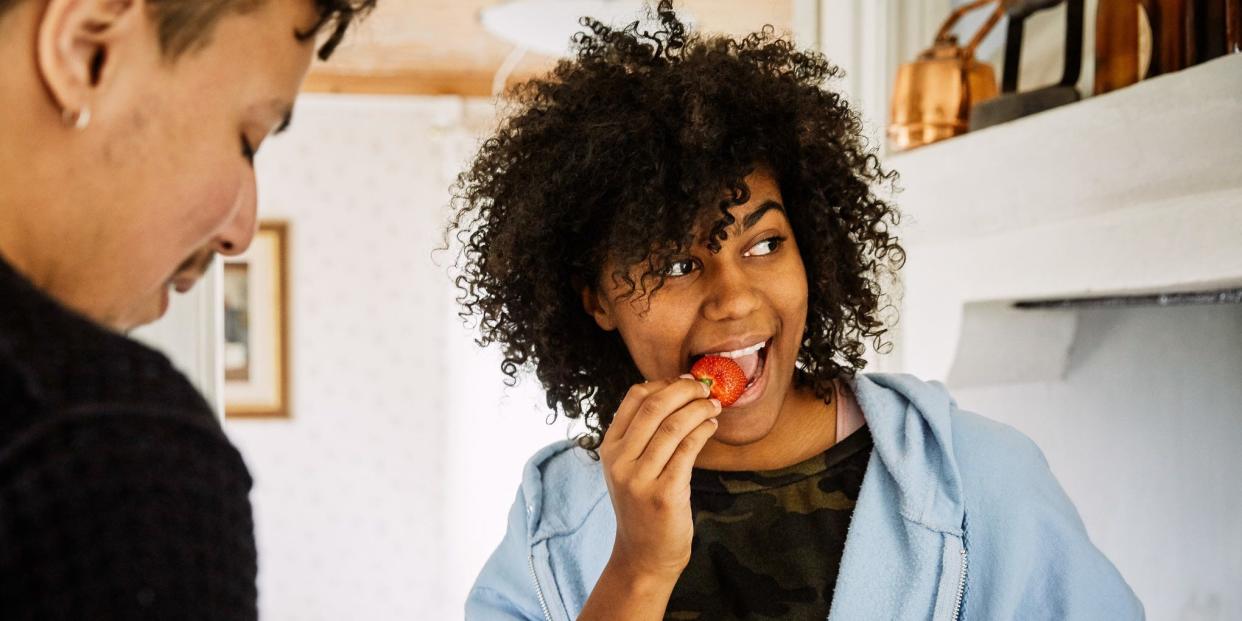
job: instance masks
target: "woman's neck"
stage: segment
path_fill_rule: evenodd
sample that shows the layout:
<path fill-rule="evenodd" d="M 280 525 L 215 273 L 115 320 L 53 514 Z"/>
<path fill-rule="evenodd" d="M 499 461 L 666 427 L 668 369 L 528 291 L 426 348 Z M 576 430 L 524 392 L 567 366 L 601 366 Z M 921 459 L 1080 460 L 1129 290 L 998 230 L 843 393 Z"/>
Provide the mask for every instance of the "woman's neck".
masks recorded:
<path fill-rule="evenodd" d="M 826 404 L 808 388 L 792 388 L 786 398 L 771 431 L 760 440 L 744 446 L 716 446 L 714 450 L 701 453 L 695 467 L 724 471 L 759 471 L 780 469 L 799 463 L 825 451 L 836 443 L 836 421 L 840 390 L 836 392 L 830 404 Z"/>

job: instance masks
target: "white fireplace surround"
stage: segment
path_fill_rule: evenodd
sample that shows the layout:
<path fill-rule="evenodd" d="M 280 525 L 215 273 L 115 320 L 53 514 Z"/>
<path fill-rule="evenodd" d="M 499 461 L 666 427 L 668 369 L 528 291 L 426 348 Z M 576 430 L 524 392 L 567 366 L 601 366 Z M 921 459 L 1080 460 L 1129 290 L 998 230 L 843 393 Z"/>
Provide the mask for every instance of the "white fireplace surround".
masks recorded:
<path fill-rule="evenodd" d="M 902 175 L 896 200 L 903 210 L 902 241 L 908 252 L 898 344 L 902 370 L 962 387 L 1062 378 L 1078 319 L 1074 310 L 1015 310 L 1014 302 L 1204 290 L 1242 285 L 1242 55 L 1235 55 L 1023 119 L 889 157 L 888 165 Z"/>

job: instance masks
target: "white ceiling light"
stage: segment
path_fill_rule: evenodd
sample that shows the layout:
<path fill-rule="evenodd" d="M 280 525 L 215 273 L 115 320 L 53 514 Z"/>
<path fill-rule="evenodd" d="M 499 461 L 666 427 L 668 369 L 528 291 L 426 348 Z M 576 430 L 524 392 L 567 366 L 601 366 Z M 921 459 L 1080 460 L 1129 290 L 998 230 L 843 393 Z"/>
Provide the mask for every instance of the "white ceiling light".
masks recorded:
<path fill-rule="evenodd" d="M 509 0 L 481 10 L 481 23 L 487 31 L 524 49 L 556 57 L 566 56 L 572 52 L 571 39 L 574 34 L 586 29 L 578 23 L 582 17 L 589 16 L 611 26 L 624 26 L 636 21 L 648 22 L 650 17 L 648 5 L 640 0 Z M 684 10 L 678 9 L 678 17 L 690 27 L 691 21 Z"/>

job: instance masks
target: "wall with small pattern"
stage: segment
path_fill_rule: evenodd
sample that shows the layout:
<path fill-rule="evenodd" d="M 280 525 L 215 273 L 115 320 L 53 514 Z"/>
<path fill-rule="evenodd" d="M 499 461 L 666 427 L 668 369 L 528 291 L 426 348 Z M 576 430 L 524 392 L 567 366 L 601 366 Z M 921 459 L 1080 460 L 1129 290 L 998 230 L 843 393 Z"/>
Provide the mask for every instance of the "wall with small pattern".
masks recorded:
<path fill-rule="evenodd" d="M 523 460 L 539 446 L 565 432 L 545 426 L 538 391 L 528 388 L 505 398 L 495 355 L 478 352 L 455 314 L 454 293 L 445 270 L 452 257 L 434 256 L 447 214 L 448 184 L 478 143 L 476 135 L 491 122 L 491 104 L 450 98 L 305 96 L 299 101 L 292 130 L 264 144 L 258 163 L 261 218 L 287 220 L 289 227 L 292 417 L 287 420 L 228 420 L 226 426 L 252 469 L 260 564 L 260 607 L 263 618 L 275 621 L 438 619 L 460 618 L 465 590 L 501 534 Z M 501 436 L 487 430 L 499 421 L 512 423 Z"/>
<path fill-rule="evenodd" d="M 501 536 L 523 462 L 537 447 L 572 433 L 563 423 L 546 426 L 542 394 L 531 382 L 504 390 L 495 351 L 479 351 L 458 319 L 444 264 L 452 257 L 432 257 L 447 213 L 447 185 L 472 153 L 493 112 L 489 102 L 439 98 L 306 97 L 300 100 L 293 129 L 264 146 L 259 162 L 262 216 L 289 220 L 293 413 L 291 420 L 227 421 L 227 430 L 243 451 L 255 479 L 254 499 L 260 555 L 260 607 L 268 621 L 459 619 L 466 589 Z M 1013 425 L 1035 439 L 1081 513 L 1091 535 L 1140 595 L 1152 619 L 1242 619 L 1242 535 L 1235 525 L 1242 516 L 1234 455 L 1242 439 L 1242 314 L 1236 306 L 1215 307 L 1084 311 L 1067 376 L 1063 381 L 954 391 L 961 406 Z"/>

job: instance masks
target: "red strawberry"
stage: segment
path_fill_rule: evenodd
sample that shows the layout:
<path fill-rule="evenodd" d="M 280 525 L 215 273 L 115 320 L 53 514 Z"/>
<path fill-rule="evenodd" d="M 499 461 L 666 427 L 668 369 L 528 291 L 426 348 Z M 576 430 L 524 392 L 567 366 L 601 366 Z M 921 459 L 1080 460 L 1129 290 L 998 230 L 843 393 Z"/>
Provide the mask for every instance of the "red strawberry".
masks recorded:
<path fill-rule="evenodd" d="M 723 407 L 728 407 L 738 400 L 745 391 L 748 380 L 742 368 L 732 359 L 719 356 L 705 356 L 692 366 L 690 373 L 697 380 L 702 382 L 710 388 L 710 396 L 718 400 Z"/>

